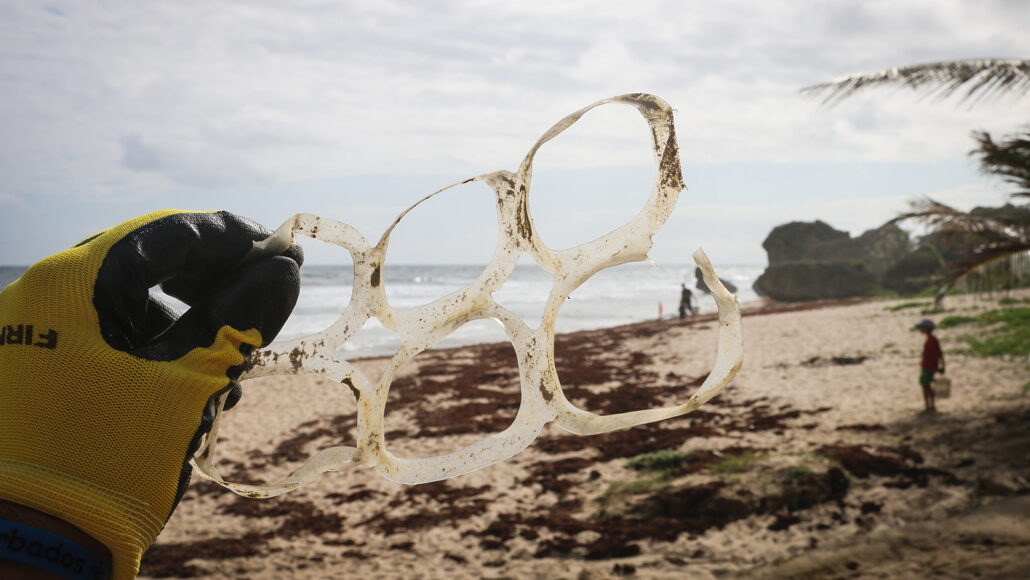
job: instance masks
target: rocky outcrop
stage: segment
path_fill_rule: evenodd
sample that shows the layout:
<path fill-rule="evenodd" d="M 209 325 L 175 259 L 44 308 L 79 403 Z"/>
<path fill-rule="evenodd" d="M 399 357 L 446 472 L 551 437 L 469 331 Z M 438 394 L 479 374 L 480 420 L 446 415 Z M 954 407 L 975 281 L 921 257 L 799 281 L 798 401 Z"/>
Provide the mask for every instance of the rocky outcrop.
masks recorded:
<path fill-rule="evenodd" d="M 872 271 L 879 271 L 881 276 L 887 270 L 881 266 L 892 264 L 909 253 L 910 243 L 906 232 L 893 224 L 869 230 L 857 238 L 852 238 L 848 232 L 836 230 L 824 222 L 818 220 L 814 222 L 793 222 L 774 228 L 763 243 L 767 253 L 770 266 L 792 262 L 842 262 L 855 261 L 874 262 Z"/>
<path fill-rule="evenodd" d="M 821 221 L 809 222 L 793 222 L 774 228 L 763 243 L 768 255 L 769 265 L 753 286 L 757 294 L 780 301 L 791 302 L 820 299 L 841 298 L 870 295 L 884 288 L 902 293 L 915 292 L 930 284 L 941 266 L 938 256 L 935 262 L 927 253 L 913 252 L 908 234 L 893 224 L 870 230 L 855 238 Z"/>
<path fill-rule="evenodd" d="M 755 282 L 754 289 L 761 296 L 765 296 L 778 301 L 792 302 L 861 296 L 872 292 L 876 286 L 876 280 L 864 263 L 826 262 L 809 261 L 807 262 L 791 262 L 769 267 Z"/>
<path fill-rule="evenodd" d="M 814 222 L 793 222 L 775 227 L 763 242 L 763 247 L 767 253 L 769 266 L 790 262 L 807 261 L 816 259 L 811 253 L 813 249 L 824 244 L 840 241 L 850 240 L 850 236 L 847 232 L 836 230 L 824 222 L 818 220 Z"/>

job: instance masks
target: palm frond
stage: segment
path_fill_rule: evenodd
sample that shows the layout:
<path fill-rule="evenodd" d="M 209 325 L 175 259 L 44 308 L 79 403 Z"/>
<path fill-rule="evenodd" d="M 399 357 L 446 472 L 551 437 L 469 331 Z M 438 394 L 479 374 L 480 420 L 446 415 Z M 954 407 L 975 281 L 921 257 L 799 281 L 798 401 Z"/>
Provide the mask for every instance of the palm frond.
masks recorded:
<path fill-rule="evenodd" d="M 1023 128 L 1021 133 L 1007 135 L 1002 141 L 994 141 L 989 133 L 985 131 L 973 131 L 973 137 L 978 145 L 969 155 L 979 158 L 981 172 L 988 175 L 996 175 L 1002 177 L 1004 181 L 1016 185 L 1018 189 L 1012 195 L 1016 197 L 1030 197 L 1030 125 Z"/>
<path fill-rule="evenodd" d="M 940 287 L 949 288 L 957 281 L 995 261 L 1012 255 L 1030 251 L 1030 220 L 1021 212 L 1006 215 L 965 212 L 926 197 L 914 201 L 910 204 L 911 210 L 899 215 L 887 224 L 895 224 L 902 221 L 913 220 L 921 222 L 934 232 L 945 238 L 974 240 L 975 244 L 964 256 L 948 264 L 948 269 L 938 282 Z"/>
<path fill-rule="evenodd" d="M 995 284 L 990 282 L 990 278 L 1007 280 L 1014 282 L 1023 280 L 1030 276 L 1030 245 L 993 252 L 977 261 L 970 261 L 962 267 L 953 268 L 939 283 L 939 288 L 945 291 L 965 280 L 968 285 L 971 277 L 988 277 L 988 289 Z"/>
<path fill-rule="evenodd" d="M 934 200 L 925 196 L 910 203 L 910 211 L 900 214 L 887 223 L 892 224 L 910 220 L 920 221 L 931 230 L 944 234 L 964 235 L 969 234 L 991 238 L 1007 239 L 1014 238 L 1021 239 L 1030 235 L 1030 222 L 1021 214 L 1009 215 L 985 215 L 981 213 L 965 212 Z"/>
<path fill-rule="evenodd" d="M 999 59 L 987 58 L 929 63 L 890 68 L 872 72 L 849 75 L 831 82 L 809 86 L 801 89 L 802 93 L 814 96 L 821 96 L 824 104 L 833 105 L 861 90 L 871 87 L 886 85 L 899 85 L 917 91 L 924 91 L 937 98 L 949 98 L 963 87 L 967 88 L 960 100 L 974 102 L 986 99 L 992 99 L 1006 93 L 1025 94 L 1030 90 L 1030 60 L 1018 59 Z"/>

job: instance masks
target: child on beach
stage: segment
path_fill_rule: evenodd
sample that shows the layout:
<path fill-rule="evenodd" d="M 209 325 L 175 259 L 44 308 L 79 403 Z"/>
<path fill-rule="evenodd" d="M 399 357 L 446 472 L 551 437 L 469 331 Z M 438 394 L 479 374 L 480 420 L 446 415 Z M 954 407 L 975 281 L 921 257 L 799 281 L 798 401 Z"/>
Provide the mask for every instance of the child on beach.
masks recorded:
<path fill-rule="evenodd" d="M 926 337 L 922 355 L 919 381 L 923 394 L 926 413 L 936 413 L 935 398 L 932 385 L 935 373 L 945 374 L 944 355 L 938 340 L 933 334 L 935 324 L 929 319 L 924 319 L 915 325 L 915 329 L 923 333 Z"/>

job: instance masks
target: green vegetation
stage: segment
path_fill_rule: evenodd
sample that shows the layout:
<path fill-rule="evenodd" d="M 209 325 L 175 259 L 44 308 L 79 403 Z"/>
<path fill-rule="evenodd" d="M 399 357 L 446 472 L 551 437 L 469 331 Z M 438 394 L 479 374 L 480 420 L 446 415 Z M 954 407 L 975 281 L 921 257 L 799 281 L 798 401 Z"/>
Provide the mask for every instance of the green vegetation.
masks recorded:
<path fill-rule="evenodd" d="M 722 461 L 711 466 L 711 470 L 716 473 L 723 474 L 739 473 L 746 471 L 755 463 L 767 456 L 765 453 L 756 453 L 752 451 L 746 451 L 740 454 L 728 455 L 724 457 Z"/>
<path fill-rule="evenodd" d="M 1030 307 L 1019 307 L 993 310 L 982 313 L 972 321 L 959 323 L 970 323 L 974 322 L 981 327 L 988 327 L 987 332 L 977 336 L 969 335 L 960 337 L 970 346 L 970 353 L 984 357 L 1005 355 L 1022 356 L 1030 354 Z"/>
<path fill-rule="evenodd" d="M 1010 308 L 991 310 L 980 314 L 981 324 L 988 325 L 998 323 L 1004 323 L 1007 325 L 1025 325 L 1030 324 L 1030 307 L 1020 307 L 1016 308 Z"/>
<path fill-rule="evenodd" d="M 630 481 L 616 481 L 609 484 L 607 488 L 596 500 L 603 506 L 617 506 L 625 503 L 627 496 L 656 493 L 664 491 L 669 488 L 668 478 L 661 476 Z"/>
<path fill-rule="evenodd" d="M 665 449 L 655 452 L 649 453 L 634 457 L 628 461 L 627 466 L 632 469 L 640 471 L 655 471 L 664 472 L 675 471 L 681 468 L 690 454 L 673 449 Z"/>
<path fill-rule="evenodd" d="M 1024 303 L 1030 303 L 1030 298 L 1026 298 L 1018 299 L 1006 297 L 999 300 L 999 305 L 1007 306 Z"/>
<path fill-rule="evenodd" d="M 938 328 L 945 329 L 965 324 L 969 324 L 975 322 L 976 318 L 970 316 L 952 315 L 944 318 L 938 323 Z"/>
<path fill-rule="evenodd" d="M 676 477 L 678 473 L 685 464 L 691 452 L 684 452 L 674 449 L 664 449 L 655 452 L 647 453 L 632 458 L 626 463 L 627 467 L 638 471 L 653 472 L 654 476 L 630 481 L 616 481 L 611 483 L 598 499 L 602 504 L 607 505 L 627 495 L 637 495 L 658 492 L 668 488 L 668 482 Z"/>
<path fill-rule="evenodd" d="M 793 466 L 782 470 L 781 474 L 784 482 L 794 483 L 814 476 L 817 474 L 811 469 L 804 466 Z"/>

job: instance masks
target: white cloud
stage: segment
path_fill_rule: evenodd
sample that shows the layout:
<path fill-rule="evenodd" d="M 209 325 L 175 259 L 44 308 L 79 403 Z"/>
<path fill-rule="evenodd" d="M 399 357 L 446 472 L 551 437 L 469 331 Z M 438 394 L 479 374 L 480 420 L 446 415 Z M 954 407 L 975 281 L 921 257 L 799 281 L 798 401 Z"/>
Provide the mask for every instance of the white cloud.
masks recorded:
<path fill-rule="evenodd" d="M 9 194 L 0 193 L 0 209 L 11 211 L 26 208 L 27 206 L 25 202 L 21 197 Z"/>
<path fill-rule="evenodd" d="M 970 109 L 951 102 L 925 102 L 905 93 L 875 90 L 828 109 L 800 95 L 797 89 L 851 72 L 904 63 L 981 56 L 1030 55 L 1027 3 L 1002 0 L 975 3 L 952 0 L 759 1 L 630 3 L 619 0 L 497 3 L 483 0 L 283 3 L 261 0 L 221 3 L 126 2 L 102 5 L 58 0 L 47 4 L 7 1 L 0 8 L 0 162 L 9 196 L 62 196 L 82 201 L 140 198 L 191 188 L 207 190 L 212 204 L 226 198 L 225 189 L 276 183 L 298 184 L 364 174 L 428 174 L 464 177 L 515 166 L 540 134 L 565 114 L 604 97 L 637 90 L 657 93 L 677 108 L 678 132 L 684 163 L 922 162 L 964 158 L 971 128 L 1005 132 L 1026 121 L 1026 98 Z M 614 115 L 544 149 L 540 167 L 574 168 L 640 163 L 639 121 Z M 330 207 L 337 202 L 324 197 L 304 210 Z"/>
<path fill-rule="evenodd" d="M 272 178 L 262 170 L 252 167 L 248 161 L 233 150 L 208 148 L 202 148 L 204 143 L 187 145 L 183 148 L 173 148 L 167 145 L 159 146 L 152 145 L 139 135 L 129 135 L 122 138 L 120 142 L 123 151 L 122 164 L 128 170 L 146 173 L 154 173 L 162 176 L 179 185 L 209 187 L 230 187 L 265 182 Z"/>

